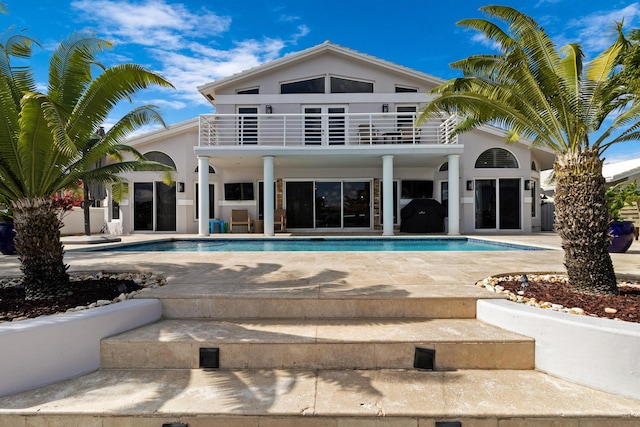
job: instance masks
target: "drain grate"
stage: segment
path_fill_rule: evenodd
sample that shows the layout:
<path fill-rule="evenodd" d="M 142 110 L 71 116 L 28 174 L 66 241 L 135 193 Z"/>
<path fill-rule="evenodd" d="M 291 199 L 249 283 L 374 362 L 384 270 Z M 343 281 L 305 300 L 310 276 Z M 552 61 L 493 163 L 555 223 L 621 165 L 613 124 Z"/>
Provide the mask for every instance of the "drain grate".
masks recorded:
<path fill-rule="evenodd" d="M 211 369 L 215 369 L 219 368 L 219 348 L 200 348 L 200 368 Z"/>
<path fill-rule="evenodd" d="M 162 424 L 162 427 L 188 427 L 188 425 L 187 423 L 173 422 L 171 423 L 166 423 Z"/>
<path fill-rule="evenodd" d="M 462 423 L 459 421 L 436 421 L 435 423 L 435 427 L 462 427 Z"/>
<path fill-rule="evenodd" d="M 416 347 L 414 357 L 414 368 L 418 369 L 429 370 L 434 370 L 435 358 L 435 349 L 429 349 Z M 449 427 L 448 425 L 443 427 Z"/>

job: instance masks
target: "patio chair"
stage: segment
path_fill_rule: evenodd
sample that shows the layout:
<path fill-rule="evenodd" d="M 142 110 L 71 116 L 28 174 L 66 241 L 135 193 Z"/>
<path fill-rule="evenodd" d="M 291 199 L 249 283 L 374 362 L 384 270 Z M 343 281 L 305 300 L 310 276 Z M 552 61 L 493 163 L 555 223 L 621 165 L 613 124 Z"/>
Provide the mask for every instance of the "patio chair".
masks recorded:
<path fill-rule="evenodd" d="M 378 135 L 378 130 L 373 125 L 365 124 L 360 124 L 358 128 L 358 136 L 360 144 L 368 144 L 377 143 Z"/>
<path fill-rule="evenodd" d="M 247 232 L 251 231 L 250 230 L 250 217 L 247 209 L 241 210 L 232 210 L 231 215 L 229 230 L 231 232 L 233 232 L 233 226 L 247 226 Z"/>
<path fill-rule="evenodd" d="M 275 209 L 274 212 L 274 230 L 276 226 L 278 226 L 280 232 L 286 232 L 286 210 L 284 209 Z"/>
<path fill-rule="evenodd" d="M 406 123 L 401 125 L 399 129 L 400 137 L 399 143 L 419 143 L 420 137 L 420 128 L 415 128 L 411 123 Z"/>

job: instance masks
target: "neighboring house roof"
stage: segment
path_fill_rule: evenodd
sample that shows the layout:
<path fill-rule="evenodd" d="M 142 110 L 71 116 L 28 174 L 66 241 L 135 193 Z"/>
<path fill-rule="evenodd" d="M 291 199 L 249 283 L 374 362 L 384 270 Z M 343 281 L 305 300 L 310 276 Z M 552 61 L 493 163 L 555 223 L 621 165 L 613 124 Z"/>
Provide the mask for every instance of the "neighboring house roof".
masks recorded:
<path fill-rule="evenodd" d="M 640 174 L 640 158 L 628 160 L 627 161 L 605 164 L 603 166 L 603 175 L 607 183 L 615 183 L 627 179 L 636 175 Z M 552 170 L 545 170 L 540 173 L 541 186 L 543 190 L 555 190 L 555 182 L 547 182 L 552 174 Z"/>
<path fill-rule="evenodd" d="M 126 144 L 137 147 L 146 145 L 146 144 L 155 142 L 160 138 L 166 138 L 190 130 L 197 131 L 199 127 L 199 117 L 190 119 L 170 125 L 165 128 L 161 128 L 127 138 Z"/>
<path fill-rule="evenodd" d="M 608 183 L 610 183 L 623 180 L 638 174 L 640 173 L 640 158 L 635 158 L 637 159 L 633 159 L 621 162 L 606 164 L 603 167 L 603 175 Z"/>
<path fill-rule="evenodd" d="M 424 73 L 387 61 L 326 41 L 323 43 L 304 50 L 286 55 L 283 57 L 260 65 L 230 76 L 199 86 L 198 89 L 205 97 L 207 93 L 212 95 L 215 94 L 216 89 L 233 83 L 239 80 L 269 71 L 276 68 L 329 52 L 347 56 L 380 67 L 402 73 L 439 85 L 445 82 L 443 79 Z"/>

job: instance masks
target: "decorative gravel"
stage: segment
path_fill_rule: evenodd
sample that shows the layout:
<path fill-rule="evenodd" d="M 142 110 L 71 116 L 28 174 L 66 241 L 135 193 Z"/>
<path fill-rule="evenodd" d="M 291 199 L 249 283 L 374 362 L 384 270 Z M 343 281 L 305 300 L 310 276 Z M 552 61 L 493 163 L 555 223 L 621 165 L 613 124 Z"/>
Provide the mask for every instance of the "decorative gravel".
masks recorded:
<path fill-rule="evenodd" d="M 522 275 L 499 276 L 486 278 L 475 284 L 492 292 L 503 294 L 513 302 L 525 304 L 543 309 L 549 309 L 573 314 L 607 318 L 624 321 L 640 323 L 640 282 L 634 281 L 618 280 L 619 295 L 611 296 L 598 296 L 574 292 L 568 285 L 567 275 L 553 274 L 526 274 L 528 286 L 523 283 Z"/>
<path fill-rule="evenodd" d="M 72 294 L 67 297 L 54 302 L 44 301 L 26 301 L 21 278 L 0 278 L 0 322 L 16 321 L 43 316 L 83 310 L 115 303 L 129 299 L 150 288 L 154 288 L 166 284 L 166 280 L 162 275 L 146 272 L 120 272 L 116 273 L 102 272 L 92 272 L 90 273 L 71 273 L 70 277 Z"/>

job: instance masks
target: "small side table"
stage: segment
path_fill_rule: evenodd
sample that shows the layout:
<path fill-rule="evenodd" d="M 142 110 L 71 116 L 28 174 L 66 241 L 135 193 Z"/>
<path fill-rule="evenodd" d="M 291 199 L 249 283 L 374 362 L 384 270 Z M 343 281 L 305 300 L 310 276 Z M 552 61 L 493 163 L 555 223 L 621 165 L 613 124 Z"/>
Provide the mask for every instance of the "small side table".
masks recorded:
<path fill-rule="evenodd" d="M 215 227 L 217 224 L 218 228 L 220 234 L 225 232 L 225 224 L 223 220 L 218 220 L 214 219 L 209 221 L 209 225 L 210 233 L 215 233 Z"/>
<path fill-rule="evenodd" d="M 264 233 L 264 220 L 253 220 L 253 233 Z"/>

